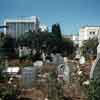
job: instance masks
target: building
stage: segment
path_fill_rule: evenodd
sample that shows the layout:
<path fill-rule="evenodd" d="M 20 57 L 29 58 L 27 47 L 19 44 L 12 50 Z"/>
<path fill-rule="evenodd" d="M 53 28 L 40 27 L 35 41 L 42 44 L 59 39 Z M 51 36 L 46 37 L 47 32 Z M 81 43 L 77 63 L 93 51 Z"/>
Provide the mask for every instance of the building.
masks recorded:
<path fill-rule="evenodd" d="M 72 35 L 63 35 L 63 37 L 67 39 L 71 39 L 72 41 Z"/>
<path fill-rule="evenodd" d="M 6 19 L 4 22 L 4 26 L 6 26 L 8 27 L 4 29 L 4 33 L 7 34 L 11 35 L 12 37 L 16 38 L 22 34 L 25 34 L 23 33 L 30 31 L 28 30 L 35 31 L 37 32 L 39 29 L 39 23 L 40 25 L 39 17 L 35 16 L 33 16 L 29 18 L 25 18 L 11 19 Z"/>
<path fill-rule="evenodd" d="M 64 35 L 64 38 L 69 39 L 73 41 L 75 45 L 78 45 L 79 43 L 79 35 L 77 34 L 73 34 L 75 35 Z"/>
<path fill-rule="evenodd" d="M 85 40 L 91 39 L 95 37 L 97 38 L 98 36 L 98 34 L 100 30 L 100 26 L 84 26 L 80 28 L 79 35 L 79 47 L 83 46 L 82 45 L 82 42 Z"/>
<path fill-rule="evenodd" d="M 72 41 L 73 41 L 75 45 L 79 45 L 79 35 L 77 33 L 76 35 L 72 35 Z"/>

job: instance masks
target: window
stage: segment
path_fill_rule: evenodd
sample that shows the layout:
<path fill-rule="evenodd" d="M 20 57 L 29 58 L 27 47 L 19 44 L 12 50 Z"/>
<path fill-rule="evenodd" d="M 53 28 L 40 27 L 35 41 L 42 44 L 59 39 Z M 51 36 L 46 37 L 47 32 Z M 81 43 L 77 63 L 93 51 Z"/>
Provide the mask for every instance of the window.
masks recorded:
<path fill-rule="evenodd" d="M 90 35 L 95 35 L 95 32 L 90 32 Z"/>
<path fill-rule="evenodd" d="M 93 35 L 95 35 L 95 32 L 93 32 Z"/>
<path fill-rule="evenodd" d="M 90 32 L 90 36 L 92 33 L 93 32 Z"/>

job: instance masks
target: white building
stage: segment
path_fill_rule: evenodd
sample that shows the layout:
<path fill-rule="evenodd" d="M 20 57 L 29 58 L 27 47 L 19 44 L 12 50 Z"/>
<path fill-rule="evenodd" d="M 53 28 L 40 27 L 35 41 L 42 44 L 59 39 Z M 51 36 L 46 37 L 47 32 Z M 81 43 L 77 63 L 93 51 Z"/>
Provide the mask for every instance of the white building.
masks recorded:
<path fill-rule="evenodd" d="M 22 86 L 25 88 L 32 88 L 33 84 L 33 82 L 36 78 L 37 72 L 37 66 L 31 66 L 33 67 L 30 66 L 22 68 L 21 72 L 22 76 Z"/>
<path fill-rule="evenodd" d="M 67 39 L 71 39 L 72 41 L 72 35 L 63 35 L 63 37 Z"/>
<path fill-rule="evenodd" d="M 4 21 L 4 25 L 8 27 L 9 28 L 5 28 L 4 31 L 5 34 L 9 34 L 13 37 L 16 38 L 22 34 L 29 31 L 29 30 L 34 31 L 38 31 L 40 22 L 39 19 L 39 17 L 35 16 L 31 16 L 33 17 L 25 18 L 11 19 L 7 19 Z"/>
<path fill-rule="evenodd" d="M 72 40 L 76 46 L 77 45 L 79 44 L 79 35 L 78 34 L 76 35 L 72 35 Z"/>
<path fill-rule="evenodd" d="M 85 40 L 91 39 L 92 38 L 97 37 L 100 30 L 100 26 L 84 26 L 80 28 L 79 35 L 79 47 L 83 46 L 82 45 L 82 42 Z"/>
<path fill-rule="evenodd" d="M 76 45 L 80 44 L 79 43 L 79 35 L 77 34 L 73 34 L 75 35 L 64 35 L 64 38 L 69 39 L 71 39 L 74 43 Z"/>

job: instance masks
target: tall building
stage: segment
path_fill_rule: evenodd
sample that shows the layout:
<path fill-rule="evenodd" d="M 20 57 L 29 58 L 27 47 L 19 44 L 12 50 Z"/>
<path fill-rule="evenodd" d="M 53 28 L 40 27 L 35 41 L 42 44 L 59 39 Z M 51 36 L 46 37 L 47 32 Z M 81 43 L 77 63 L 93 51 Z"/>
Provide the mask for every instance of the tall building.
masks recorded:
<path fill-rule="evenodd" d="M 12 37 L 16 38 L 22 34 L 24 34 L 24 33 L 29 31 L 29 30 L 38 32 L 36 31 L 38 31 L 40 22 L 39 17 L 35 16 L 33 16 L 29 18 L 25 18 L 13 19 L 6 19 L 4 22 L 4 26 L 6 26 L 8 27 L 4 29 L 4 33 L 7 34 L 11 35 Z"/>
<path fill-rule="evenodd" d="M 91 39 L 95 37 L 97 38 L 98 36 L 99 31 L 100 33 L 100 26 L 84 26 L 80 28 L 79 35 L 79 47 L 83 46 L 82 45 L 82 42 L 85 40 Z"/>

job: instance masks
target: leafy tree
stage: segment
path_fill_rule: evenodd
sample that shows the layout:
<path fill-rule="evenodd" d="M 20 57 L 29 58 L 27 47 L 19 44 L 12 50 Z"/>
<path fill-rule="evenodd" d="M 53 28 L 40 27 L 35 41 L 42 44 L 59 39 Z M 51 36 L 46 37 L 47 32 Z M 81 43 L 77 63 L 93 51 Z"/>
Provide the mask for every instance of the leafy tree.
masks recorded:
<path fill-rule="evenodd" d="M 95 66 L 93 73 L 93 78 L 92 78 L 90 83 L 89 90 L 88 100 L 100 100 L 100 58 L 99 58 Z"/>
<path fill-rule="evenodd" d="M 4 44 L 5 40 L 5 36 L 3 32 L 1 32 L 0 35 L 0 47 L 1 49 Z"/>
<path fill-rule="evenodd" d="M 0 56 L 2 57 L 7 56 L 11 56 L 11 54 L 15 53 L 15 50 L 14 50 L 16 47 L 16 40 L 9 35 L 5 35 L 4 33 L 0 33 Z"/>
<path fill-rule="evenodd" d="M 34 48 L 40 50 L 44 44 L 49 47 L 49 45 L 52 45 L 51 40 L 52 42 L 53 36 L 50 36 L 52 35 L 48 32 L 37 32 L 39 33 L 33 32 L 28 32 L 18 38 L 17 43 L 19 45 L 23 46 L 27 46 L 31 48 Z"/>
<path fill-rule="evenodd" d="M 5 49 L 7 55 L 5 56 L 12 56 L 10 57 L 15 56 L 15 52 L 16 44 L 16 40 L 9 35 L 6 35 L 5 38 L 4 45 L 1 47 Z"/>
<path fill-rule="evenodd" d="M 73 55 L 75 53 L 76 49 L 74 46 L 74 44 L 72 40 L 68 38 L 63 38 L 62 41 L 62 47 L 61 48 L 62 50 L 61 51 L 65 54 L 63 55 L 69 56 Z"/>
<path fill-rule="evenodd" d="M 53 24 L 52 27 L 52 35 L 53 33 L 56 37 L 56 38 L 61 40 L 62 38 L 61 31 L 60 24 Z"/>
<path fill-rule="evenodd" d="M 81 48 L 82 54 L 86 56 L 91 55 L 89 54 L 94 55 L 96 55 L 97 52 L 98 40 L 97 38 L 93 38 L 88 40 L 83 41 L 83 46 Z"/>
<path fill-rule="evenodd" d="M 54 43 L 54 49 L 53 47 L 54 50 L 52 51 L 56 52 L 61 53 L 62 39 L 62 35 L 61 31 L 60 24 L 56 23 L 57 24 L 53 24 L 52 27 L 52 35 L 55 37 L 53 38 L 55 42 Z"/>
<path fill-rule="evenodd" d="M 62 53 L 62 55 L 65 51 L 68 57 L 70 55 L 75 51 L 75 48 L 73 44 L 73 41 L 69 39 L 62 38 L 62 36 L 60 36 L 60 38 L 51 32 L 37 32 L 39 33 L 33 32 L 28 32 L 26 33 L 20 37 L 19 37 L 17 41 L 18 45 L 27 46 L 31 48 L 31 49 L 35 49 L 37 52 L 42 51 L 46 52 L 44 53 L 48 53 L 50 54 L 51 52 L 55 53 L 59 52 L 57 53 Z"/>

